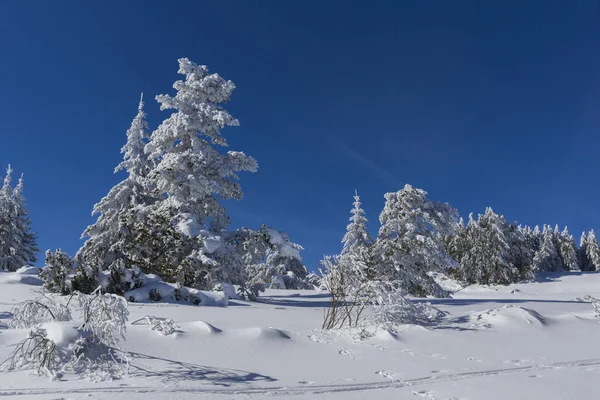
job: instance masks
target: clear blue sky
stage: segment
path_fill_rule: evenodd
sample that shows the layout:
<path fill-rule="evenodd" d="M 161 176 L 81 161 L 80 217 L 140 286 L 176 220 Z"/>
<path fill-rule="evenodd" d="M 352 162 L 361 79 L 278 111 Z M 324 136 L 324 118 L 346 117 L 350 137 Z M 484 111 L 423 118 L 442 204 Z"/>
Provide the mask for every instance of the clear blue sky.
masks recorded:
<path fill-rule="evenodd" d="M 119 153 L 142 91 L 146 94 L 148 119 L 153 129 L 165 117 L 152 97 L 173 91 L 178 58 L 187 57 L 234 81 L 237 86 L 228 110 L 241 121 L 241 127 L 224 130 L 233 149 L 244 151 L 259 160 L 259 173 L 242 175 L 245 200 L 228 206 L 235 225 L 258 227 L 262 222 L 288 232 L 293 240 L 305 246 L 305 264 L 312 269 L 323 254 L 338 252 L 355 188 L 361 194 L 374 233 L 385 192 L 399 190 L 406 182 L 428 191 L 433 199 L 451 202 L 465 216 L 491 206 L 511 220 L 533 225 L 546 223 L 568 225 L 577 238 L 583 229 L 600 228 L 600 7 L 598 1 L 376 1 L 372 2 L 324 1 L 7 1 L 0 1 L 0 165 L 11 163 L 17 173 L 24 172 L 29 206 L 41 250 L 60 247 L 73 255 L 81 244 L 78 236 L 94 219 L 89 215 L 93 205 L 124 176 L 111 173 L 122 157 Z"/>

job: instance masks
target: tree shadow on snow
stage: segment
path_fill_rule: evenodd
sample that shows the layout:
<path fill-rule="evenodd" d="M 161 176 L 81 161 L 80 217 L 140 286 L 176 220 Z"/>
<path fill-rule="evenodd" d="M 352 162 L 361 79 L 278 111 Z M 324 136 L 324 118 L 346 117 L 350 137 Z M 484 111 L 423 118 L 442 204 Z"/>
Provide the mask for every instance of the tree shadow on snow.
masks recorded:
<path fill-rule="evenodd" d="M 13 314 L 9 312 L 0 312 L 0 324 L 0 329 L 8 329 L 8 325 L 6 322 L 2 321 L 1 320 L 7 320 L 12 318 L 13 316 Z"/>
<path fill-rule="evenodd" d="M 287 295 L 274 295 L 266 296 L 264 297 L 273 298 L 287 298 L 291 297 L 298 298 L 305 298 L 309 299 L 316 298 L 320 299 L 324 298 L 328 298 L 330 297 L 329 293 L 325 292 L 321 292 L 323 293 L 307 294 L 307 295 L 299 293 L 295 293 Z"/>
<path fill-rule="evenodd" d="M 206 381 L 216 385 L 228 387 L 234 384 L 257 382 L 274 382 L 278 379 L 256 373 L 240 370 L 211 367 L 190 363 L 177 361 L 134 352 L 129 352 L 131 359 L 129 363 L 130 369 L 130 376 L 153 378 L 160 378 L 164 380 L 185 381 Z M 139 362 L 145 360 L 152 361 L 153 366 L 141 365 Z"/>
<path fill-rule="evenodd" d="M 578 276 L 589 275 L 600 274 L 600 271 L 567 271 L 563 272 L 548 272 L 538 273 L 535 278 L 534 282 L 538 283 L 555 282 L 561 281 L 561 278 L 572 276 Z"/>
<path fill-rule="evenodd" d="M 327 293 L 322 293 L 306 295 L 295 293 L 296 294 L 284 295 L 275 295 L 261 296 L 257 299 L 259 303 L 275 305 L 275 306 L 290 307 L 315 308 L 326 308 L 330 306 L 330 295 Z M 324 299 L 317 302 L 311 299 Z"/>
<path fill-rule="evenodd" d="M 552 303 L 575 304 L 580 304 L 581 302 L 574 300 L 557 300 L 535 299 L 513 299 L 509 298 L 481 299 L 463 299 L 441 298 L 429 298 L 425 299 L 412 299 L 412 301 L 419 303 L 427 302 L 433 305 L 447 305 L 460 306 L 477 304 L 488 303 L 511 304 L 534 303 Z"/>
<path fill-rule="evenodd" d="M 0 311 L 0 319 L 11 319 L 13 316 L 14 315 L 10 312 L 6 312 L 2 311 L 1 313 Z"/>

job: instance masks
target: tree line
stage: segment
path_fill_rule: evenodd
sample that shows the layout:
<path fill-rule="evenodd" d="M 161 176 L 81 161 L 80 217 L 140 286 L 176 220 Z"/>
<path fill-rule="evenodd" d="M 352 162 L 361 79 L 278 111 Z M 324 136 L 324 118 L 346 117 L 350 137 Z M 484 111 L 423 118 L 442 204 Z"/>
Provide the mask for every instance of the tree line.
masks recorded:
<path fill-rule="evenodd" d="M 240 124 L 224 107 L 236 86 L 232 82 L 185 58 L 179 60 L 179 73 L 185 77 L 173 84 L 175 94 L 155 96 L 162 110 L 173 111 L 151 132 L 141 98 L 122 149 L 123 159 L 114 172 L 124 172 L 125 178 L 113 187 L 92 209 L 97 220 L 83 231 L 84 243 L 73 259 L 60 250 L 47 251 L 42 277 L 48 290 L 65 294 L 75 291 L 90 293 L 101 286 L 104 291 L 121 295 L 144 284 L 144 275 L 153 274 L 178 286 L 210 290 L 221 283 L 239 284 L 241 296 L 253 299 L 267 286 L 292 289 L 307 288 L 334 282 L 332 271 L 352 271 L 354 278 L 346 281 L 359 286 L 366 282 L 379 282 L 377 293 L 381 297 L 382 287 L 416 296 L 444 297 L 449 294 L 436 282 L 435 273 L 445 273 L 467 284 L 505 284 L 534 278 L 538 271 L 600 271 L 600 251 L 594 231 L 583 234 L 578 248 L 566 227 L 563 231 L 549 226 L 530 228 L 508 222 L 489 207 L 476 218 L 471 214 L 466 225 L 451 205 L 430 200 L 424 190 L 407 185 L 399 191 L 385 194 L 385 205 L 379 217 L 380 227 L 375 239 L 367 231 L 367 220 L 357 193 L 341 254 L 323 259 L 322 277 L 309 273 L 301 258 L 302 247 L 292 242 L 285 233 L 270 227 L 229 229 L 231 221 L 221 200 L 243 199 L 238 173 L 258 171 L 258 161 L 242 152 L 229 150 L 222 129 Z M 10 166 L 0 193 L 0 268 L 11 271 L 36 261 L 36 236 L 32 232 L 23 194 L 23 178 L 13 187 Z"/>

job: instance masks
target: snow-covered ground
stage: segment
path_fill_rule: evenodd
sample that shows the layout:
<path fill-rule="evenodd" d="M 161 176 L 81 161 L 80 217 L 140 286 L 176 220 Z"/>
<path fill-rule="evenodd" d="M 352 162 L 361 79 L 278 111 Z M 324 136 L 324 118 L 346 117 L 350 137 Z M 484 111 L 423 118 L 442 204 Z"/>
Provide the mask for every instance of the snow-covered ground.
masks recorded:
<path fill-rule="evenodd" d="M 162 336 L 147 326 L 129 325 L 124 347 L 131 355 L 129 378 L 94 384 L 68 375 L 56 381 L 24 371 L 0 374 L 0 396 L 27 399 L 208 399 L 279 398 L 376 399 L 472 399 L 476 400 L 535 399 L 596 399 L 600 390 L 600 318 L 596 318 L 591 304 L 576 300 L 587 294 L 600 298 L 600 273 L 571 273 L 545 276 L 537 282 L 500 287 L 469 287 L 456 293 L 452 299 L 437 299 L 432 302 L 448 314 L 443 323 L 433 326 L 403 326 L 397 336 L 386 332 L 362 341 L 355 341 L 349 336 L 320 332 L 327 296 L 324 292 L 270 290 L 262 298 L 263 304 L 231 300 L 228 307 L 205 307 L 168 303 L 130 303 L 130 322 L 148 315 L 173 318 L 180 328 L 174 335 Z M 36 277 L 26 274 L 0 273 L 0 358 L 6 359 L 12 350 L 8 346 L 22 338 L 25 332 L 6 328 L 13 305 L 36 295 Z"/>

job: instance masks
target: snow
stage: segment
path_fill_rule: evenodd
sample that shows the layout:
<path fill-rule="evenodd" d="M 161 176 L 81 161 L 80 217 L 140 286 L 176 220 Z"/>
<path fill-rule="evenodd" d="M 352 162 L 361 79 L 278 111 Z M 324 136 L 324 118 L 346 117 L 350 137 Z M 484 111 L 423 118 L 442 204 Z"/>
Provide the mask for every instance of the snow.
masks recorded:
<path fill-rule="evenodd" d="M 188 213 L 182 213 L 182 220 L 178 223 L 176 227 L 178 232 L 190 238 L 194 238 L 194 237 L 198 236 L 201 231 L 202 227 L 194 216 Z"/>
<path fill-rule="evenodd" d="M 40 272 L 40 268 L 32 266 L 23 266 L 15 271 L 15 273 L 19 274 L 28 275 L 33 275 L 38 276 Z"/>
<path fill-rule="evenodd" d="M 77 329 L 79 324 L 78 322 L 70 321 L 63 321 L 59 322 L 49 322 L 41 324 L 41 326 L 46 332 L 46 337 L 55 343 L 57 347 L 66 349 L 70 345 L 74 344 L 77 340 L 81 338 L 81 332 Z"/>
<path fill-rule="evenodd" d="M 291 243 L 287 237 L 281 232 L 275 229 L 265 226 L 261 228 L 264 232 L 266 232 L 269 238 L 270 243 L 278 247 L 281 255 L 285 257 L 295 258 L 301 260 L 300 252 L 298 246 Z"/>
<path fill-rule="evenodd" d="M 0 275 L 0 283 L 11 284 L 15 284 L 19 283 L 27 285 L 40 286 L 44 283 L 38 276 L 40 269 L 36 267 L 29 267 L 25 266 L 18 269 L 14 272 L 5 272 Z"/>
<path fill-rule="evenodd" d="M 173 302 L 177 301 L 175 295 L 177 284 L 167 283 L 161 280 L 157 275 L 151 274 L 145 276 L 145 282 L 143 287 L 126 292 L 125 297 L 128 301 L 137 303 L 142 302 L 156 302 L 151 299 L 150 293 L 152 290 L 157 291 L 160 295 L 162 302 L 166 301 Z M 195 296 L 199 301 L 199 306 L 216 306 L 227 307 L 229 298 L 224 292 L 212 292 L 204 291 L 188 288 L 182 288 L 182 297 Z"/>
<path fill-rule="evenodd" d="M 198 307 L 186 302 L 153 301 L 129 303 L 130 323 L 147 315 L 174 320 L 178 330 L 174 334 L 161 336 L 146 325 L 129 325 L 123 347 L 130 355 L 129 376 L 121 380 L 96 383 L 86 381 L 66 373 L 57 382 L 23 371 L 0 374 L 0 396 L 28 399 L 101 399 L 122 400 L 283 398 L 310 399 L 479 399 L 494 400 L 517 399 L 591 399 L 600 391 L 600 341 L 600 318 L 596 318 L 592 304 L 581 300 L 588 294 L 600 299 L 600 273 L 590 272 L 544 273 L 536 281 L 505 286 L 470 286 L 455 293 L 452 298 L 427 299 L 447 314 L 439 324 L 425 326 L 403 325 L 393 334 L 384 330 L 361 340 L 351 333 L 320 331 L 323 312 L 328 303 L 327 293 L 314 291 L 268 290 L 258 303 L 230 299 L 227 307 Z M 0 361 L 10 356 L 11 345 L 24 338 L 25 330 L 3 328 L 10 319 L 12 307 L 21 301 L 35 297 L 35 287 L 21 283 L 8 283 L 4 277 L 13 274 L 0 272 Z M 62 322 L 44 324 L 50 335 L 61 343 L 68 342 L 74 326 Z M 214 300 L 224 293 L 200 292 Z"/>
<path fill-rule="evenodd" d="M 214 253 L 221 245 L 221 237 L 213 234 L 205 230 L 199 230 L 198 233 L 202 239 L 205 251 L 208 254 Z"/>

